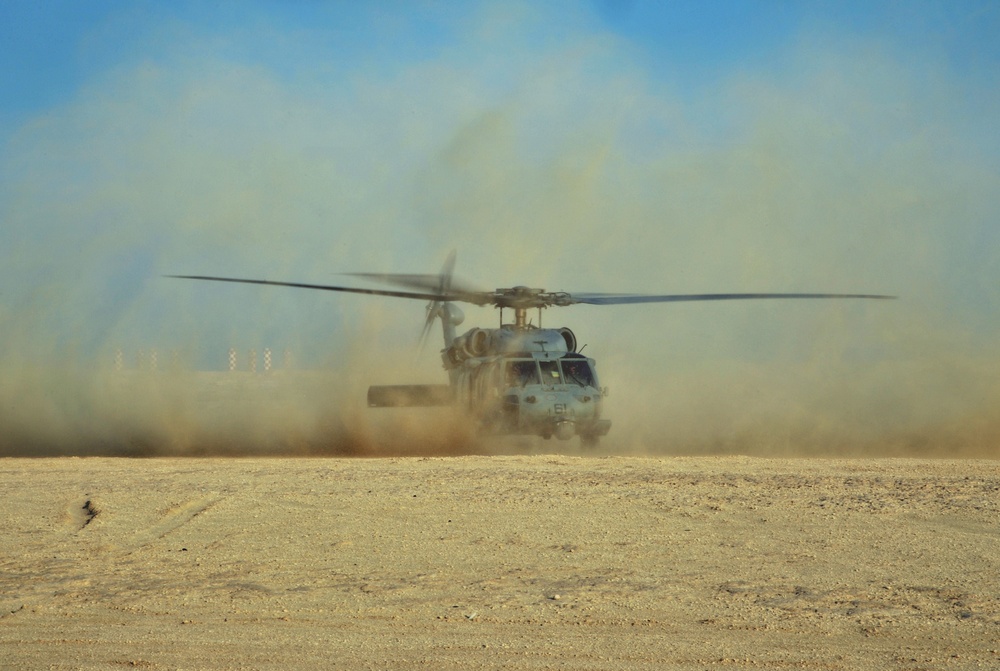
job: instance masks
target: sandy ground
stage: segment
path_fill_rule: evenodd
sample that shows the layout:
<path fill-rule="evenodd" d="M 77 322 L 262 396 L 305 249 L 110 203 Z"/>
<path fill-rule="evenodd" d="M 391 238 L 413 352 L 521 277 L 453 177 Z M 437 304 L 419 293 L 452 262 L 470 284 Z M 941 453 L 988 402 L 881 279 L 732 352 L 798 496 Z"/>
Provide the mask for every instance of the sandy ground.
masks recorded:
<path fill-rule="evenodd" d="M 933 669 L 1000 668 L 1000 461 L 778 460 L 736 457 L 694 458 L 523 456 L 375 459 L 156 459 L 64 458 L 0 460 L 0 492 L 8 510 L 0 545 L 0 669 L 477 669 Z"/>

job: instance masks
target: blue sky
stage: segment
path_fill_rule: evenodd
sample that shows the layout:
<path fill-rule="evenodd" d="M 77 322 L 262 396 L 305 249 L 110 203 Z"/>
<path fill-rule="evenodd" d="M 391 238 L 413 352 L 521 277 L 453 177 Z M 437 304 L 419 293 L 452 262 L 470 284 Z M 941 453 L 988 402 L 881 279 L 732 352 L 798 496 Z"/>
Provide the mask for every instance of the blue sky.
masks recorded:
<path fill-rule="evenodd" d="M 51 106 L 67 102 L 91 79 L 141 58 L 163 58 L 164 45 L 159 41 L 166 23 L 207 38 L 219 38 L 264 24 L 291 32 L 302 31 L 337 40 L 337 50 L 356 57 L 392 61 L 426 58 L 455 39 L 454 32 L 481 8 L 478 3 L 357 3 L 304 1 L 282 2 L 81 2 L 77 1 L 6 2 L 0 10 L 2 118 L 6 124 L 22 122 Z M 551 36 L 567 29 L 607 30 L 623 37 L 649 64 L 693 85 L 698 78 L 724 75 L 733 68 L 758 66 L 778 57 L 785 46 L 797 40 L 831 34 L 879 42 L 893 49 L 910 51 L 913 57 L 933 58 L 965 75 L 996 81 L 1000 52 L 1000 9 L 992 2 L 781 2 L 777 1 L 647 2 L 640 0 L 608 0 L 595 2 L 538 3 L 551 9 L 551 19 L 537 29 Z M 282 60 L 281 55 L 232 46 L 234 56 L 260 61 Z M 392 28 L 378 26 L 395 22 L 405 39 L 397 41 Z M 286 67 L 294 68 L 297 53 L 286 55 Z"/>
<path fill-rule="evenodd" d="M 451 248 L 458 249 L 458 273 L 485 287 L 527 284 L 568 291 L 856 291 L 900 294 L 896 305 L 763 305 L 597 310 L 545 316 L 572 325 L 631 389 L 663 382 L 650 371 L 709 380 L 714 366 L 813 366 L 805 380 L 828 379 L 827 398 L 850 389 L 860 405 L 892 388 L 889 405 L 900 415 L 940 405 L 941 378 L 973 380 L 951 394 L 954 412 L 994 396 L 995 345 L 1000 332 L 1000 123 L 1000 7 L 994 2 L 489 2 L 302 2 L 30 2 L 0 4 L 0 281 L 0 323 L 7 334 L 8 358 L 107 357 L 117 347 L 182 349 L 201 367 L 218 367 L 228 346 L 297 350 L 309 364 L 343 362 L 343 353 L 406 351 L 418 332 L 424 306 L 396 301 L 166 282 L 162 273 L 218 274 L 332 283 L 344 271 L 433 272 Z M 495 312 L 469 308 L 469 325 L 493 323 Z M 433 355 L 413 375 L 439 375 Z M 784 399 L 803 395 L 772 384 Z"/>

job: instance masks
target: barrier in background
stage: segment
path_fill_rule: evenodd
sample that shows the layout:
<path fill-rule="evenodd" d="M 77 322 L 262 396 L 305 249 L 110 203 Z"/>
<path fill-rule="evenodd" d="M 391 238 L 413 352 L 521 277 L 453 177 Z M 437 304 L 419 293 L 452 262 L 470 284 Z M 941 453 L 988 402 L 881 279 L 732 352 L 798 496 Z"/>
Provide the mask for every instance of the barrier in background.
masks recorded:
<path fill-rule="evenodd" d="M 133 367 L 127 368 L 127 358 L 123 349 L 120 347 L 115 349 L 113 357 L 114 370 L 121 371 L 129 369 L 154 372 L 160 370 L 162 364 L 160 353 L 156 348 L 141 348 L 135 351 L 134 359 L 128 359 L 135 362 Z M 255 374 L 259 372 L 258 363 L 263 374 L 269 373 L 276 368 L 274 354 L 271 348 L 263 348 L 262 356 L 259 361 L 256 348 L 247 349 L 247 360 L 245 364 L 245 370 Z M 231 347 L 227 353 L 227 364 L 229 372 L 238 372 L 240 368 L 240 359 L 237 348 Z M 180 353 L 176 350 L 170 350 L 167 367 L 171 370 L 178 370 L 182 367 Z M 290 350 L 286 349 L 282 351 L 281 368 L 285 370 L 291 370 L 293 358 Z"/>

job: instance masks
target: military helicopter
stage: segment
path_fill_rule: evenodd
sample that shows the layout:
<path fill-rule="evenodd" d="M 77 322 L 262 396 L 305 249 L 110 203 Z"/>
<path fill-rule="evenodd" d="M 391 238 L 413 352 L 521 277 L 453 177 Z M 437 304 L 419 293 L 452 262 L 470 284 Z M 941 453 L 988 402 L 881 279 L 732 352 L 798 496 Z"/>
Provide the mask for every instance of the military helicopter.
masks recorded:
<path fill-rule="evenodd" d="M 442 322 L 444 345 L 440 355 L 449 379 L 448 385 L 376 385 L 369 387 L 367 398 L 369 407 L 408 407 L 456 405 L 476 418 L 484 430 L 491 433 L 533 435 L 566 440 L 578 435 L 583 446 L 593 446 L 610 431 L 611 421 L 602 417 L 602 404 L 608 390 L 599 385 L 595 360 L 580 353 L 576 336 L 568 327 L 549 329 L 528 322 L 528 310 L 538 309 L 540 322 L 542 309 L 580 304 L 603 305 L 759 299 L 891 299 L 895 296 L 867 294 L 792 293 L 637 294 L 552 292 L 523 285 L 483 292 L 460 284 L 452 278 L 456 256 L 453 250 L 439 274 L 343 273 L 350 276 L 406 289 L 394 290 L 196 275 L 167 275 L 174 278 L 301 288 L 403 298 L 428 301 L 427 314 L 421 337 L 422 344 L 437 318 Z M 458 336 L 455 329 L 465 320 L 462 310 L 455 304 L 462 302 L 480 306 L 492 305 L 500 309 L 500 328 L 473 328 Z M 504 309 L 513 311 L 514 322 L 503 323 Z"/>

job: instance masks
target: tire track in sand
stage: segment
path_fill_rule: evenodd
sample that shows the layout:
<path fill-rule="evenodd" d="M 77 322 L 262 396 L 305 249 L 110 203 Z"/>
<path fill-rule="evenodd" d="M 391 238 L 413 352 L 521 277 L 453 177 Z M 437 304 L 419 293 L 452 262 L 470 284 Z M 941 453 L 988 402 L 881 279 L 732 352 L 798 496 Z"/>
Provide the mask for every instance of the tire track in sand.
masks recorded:
<path fill-rule="evenodd" d="M 221 499 L 216 496 L 207 496 L 195 499 L 169 509 L 159 522 L 152 526 L 137 531 L 132 537 L 126 554 L 130 554 L 149 544 L 165 537 L 188 523 L 217 504 Z"/>

